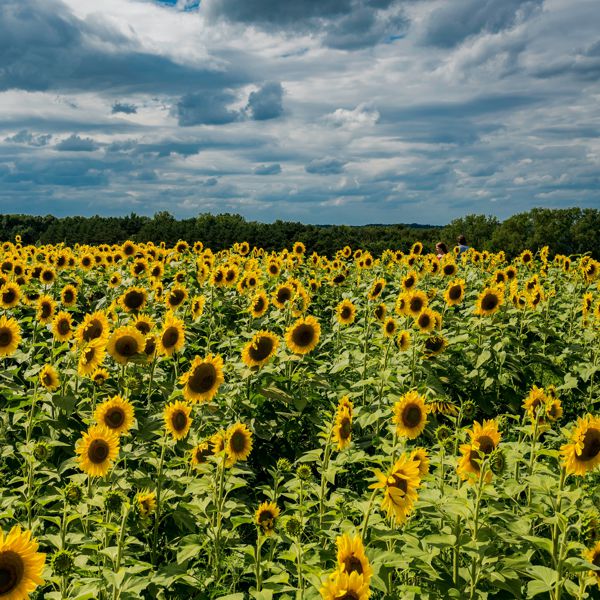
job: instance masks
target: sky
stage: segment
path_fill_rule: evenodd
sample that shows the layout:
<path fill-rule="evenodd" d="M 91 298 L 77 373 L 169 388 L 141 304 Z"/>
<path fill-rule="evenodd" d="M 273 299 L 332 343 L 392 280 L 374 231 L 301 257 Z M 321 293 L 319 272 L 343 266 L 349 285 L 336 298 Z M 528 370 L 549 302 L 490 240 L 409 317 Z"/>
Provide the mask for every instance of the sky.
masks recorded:
<path fill-rule="evenodd" d="M 265 223 L 280 219 L 319 224 L 422 223 L 441 225 L 466 214 L 492 214 L 502 219 L 534 207 L 600 207 L 600 0 L 156 0 L 0 0 L 0 212 L 65 215 L 151 215 L 164 210 L 181 219 L 204 213 L 236 213 Z"/>

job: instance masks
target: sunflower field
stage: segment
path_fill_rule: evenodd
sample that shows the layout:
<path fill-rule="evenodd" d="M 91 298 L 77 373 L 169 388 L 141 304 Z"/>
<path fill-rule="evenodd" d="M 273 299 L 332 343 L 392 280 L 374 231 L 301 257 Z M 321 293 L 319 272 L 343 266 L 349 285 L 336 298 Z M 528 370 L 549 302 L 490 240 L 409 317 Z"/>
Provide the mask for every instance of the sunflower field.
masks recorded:
<path fill-rule="evenodd" d="M 452 252 L 439 259 L 415 242 L 409 254 L 389 249 L 378 256 L 346 246 L 333 256 L 309 255 L 301 242 L 274 254 L 241 242 L 219 252 L 183 241 L 174 245 L 126 242 L 120 245 L 24 246 L 18 238 L 0 248 L 0 599 L 155 599 L 288 600 L 600 598 L 600 263 L 586 255 L 566 256 L 525 250 L 512 261 L 501 252 Z"/>

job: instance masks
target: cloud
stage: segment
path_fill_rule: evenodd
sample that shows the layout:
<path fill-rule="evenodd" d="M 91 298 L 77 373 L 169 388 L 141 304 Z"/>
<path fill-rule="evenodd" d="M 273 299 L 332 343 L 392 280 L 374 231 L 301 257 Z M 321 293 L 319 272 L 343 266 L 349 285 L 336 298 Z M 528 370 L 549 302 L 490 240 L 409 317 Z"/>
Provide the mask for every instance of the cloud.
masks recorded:
<path fill-rule="evenodd" d="M 235 96 L 229 92 L 215 92 L 211 93 L 193 93 L 187 94 L 180 99 L 176 105 L 175 112 L 180 126 L 209 125 L 221 125 L 233 122 L 240 118 L 240 111 L 229 108 L 236 100 Z"/>
<path fill-rule="evenodd" d="M 91 138 L 82 138 L 75 134 L 72 135 L 56 144 L 53 148 L 59 151 L 84 152 L 89 152 L 97 150 L 100 146 Z"/>
<path fill-rule="evenodd" d="M 246 109 L 251 118 L 258 121 L 276 118 L 283 114 L 283 95 L 284 91 L 280 82 L 268 82 L 263 85 L 256 91 L 251 92 L 248 98 Z"/>
<path fill-rule="evenodd" d="M 274 163 L 272 164 L 267 164 L 258 166 L 254 168 L 253 173 L 257 175 L 274 175 L 282 173 L 281 165 L 278 163 Z"/>
<path fill-rule="evenodd" d="M 367 103 L 362 103 L 351 110 L 339 108 L 324 117 L 324 120 L 336 127 L 341 127 L 349 129 L 353 129 L 368 126 L 372 126 L 376 124 L 380 117 L 379 112 Z"/>
<path fill-rule="evenodd" d="M 329 174 L 338 174 L 343 172 L 345 163 L 344 162 L 332 157 L 323 157 L 325 158 L 311 160 L 305 167 L 305 172 L 312 174 L 326 175 Z"/>
<path fill-rule="evenodd" d="M 112 107 L 112 114 L 120 113 L 127 114 L 137 114 L 137 107 L 133 104 L 119 102 L 115 102 Z"/>
<path fill-rule="evenodd" d="M 526 19 L 543 5 L 543 0 L 504 0 L 500 2 L 496 0 L 451 0 L 433 11 L 425 23 L 422 40 L 423 44 L 446 48 L 451 48 L 460 44 L 470 37 L 483 33 L 495 33 L 512 27 L 517 23 Z"/>
<path fill-rule="evenodd" d="M 25 128 L 12 136 L 6 137 L 4 141 L 8 143 L 12 143 L 38 147 L 45 146 L 49 143 L 52 138 L 52 134 L 34 134 L 26 129 Z"/>

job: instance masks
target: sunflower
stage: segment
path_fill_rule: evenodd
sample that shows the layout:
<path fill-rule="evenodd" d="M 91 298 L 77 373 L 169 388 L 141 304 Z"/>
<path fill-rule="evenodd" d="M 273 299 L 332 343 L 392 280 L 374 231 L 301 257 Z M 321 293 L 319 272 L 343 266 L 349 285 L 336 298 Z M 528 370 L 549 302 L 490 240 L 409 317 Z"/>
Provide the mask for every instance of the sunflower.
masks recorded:
<path fill-rule="evenodd" d="M 428 306 L 428 298 L 426 293 L 422 291 L 418 290 L 414 290 L 413 292 L 409 293 L 406 299 L 405 313 L 414 317 L 417 317 L 422 311 L 422 310 Z"/>
<path fill-rule="evenodd" d="M 122 308 L 127 312 L 137 312 L 143 310 L 147 300 L 147 293 L 145 289 L 140 287 L 130 287 L 120 296 L 119 302 Z"/>
<path fill-rule="evenodd" d="M 356 572 L 348 574 L 342 571 L 338 570 L 331 574 L 319 590 L 323 600 L 339 600 L 343 599 L 352 600 L 367 600 L 370 595 L 369 585 L 365 581 L 363 577 Z"/>
<path fill-rule="evenodd" d="M 444 275 L 449 277 L 454 276 L 457 272 L 458 269 L 456 263 L 452 260 L 448 260 L 443 264 L 442 269 L 442 271 Z"/>
<path fill-rule="evenodd" d="M 386 284 L 386 279 L 381 278 L 374 281 L 367 296 L 369 300 L 374 300 L 378 298 L 381 294 Z"/>
<path fill-rule="evenodd" d="M 568 444 L 561 446 L 561 452 L 563 459 L 563 464 L 568 474 L 573 474 L 582 476 L 589 472 L 593 471 L 600 463 L 600 417 L 588 414 L 583 417 L 578 419 L 576 427 L 571 436 Z"/>
<path fill-rule="evenodd" d="M 386 315 L 387 311 L 386 305 L 384 303 L 380 303 L 374 308 L 373 313 L 375 319 L 381 322 L 384 320 Z"/>
<path fill-rule="evenodd" d="M 353 323 L 355 319 L 356 315 L 356 307 L 349 299 L 343 299 L 338 305 L 336 309 L 337 317 L 338 322 L 342 325 L 349 325 Z"/>
<path fill-rule="evenodd" d="M 414 271 L 410 271 L 407 275 L 403 277 L 401 284 L 403 289 L 406 291 L 412 290 L 416 286 L 418 279 L 418 274 Z"/>
<path fill-rule="evenodd" d="M 183 394 L 185 400 L 192 403 L 201 402 L 208 402 L 214 398 L 220 386 L 224 382 L 223 371 L 223 361 L 221 355 L 215 355 L 209 354 L 203 358 L 196 355 L 188 372 L 181 376 L 180 383 L 184 385 Z"/>
<path fill-rule="evenodd" d="M 204 311 L 205 301 L 205 296 L 201 295 L 192 298 L 191 303 L 191 312 L 194 319 L 195 320 L 199 319 L 202 315 Z"/>
<path fill-rule="evenodd" d="M 212 447 L 212 451 L 215 456 L 225 451 L 226 433 L 224 430 L 221 430 L 216 432 L 212 435 L 210 439 L 210 443 Z"/>
<path fill-rule="evenodd" d="M 125 326 L 117 328 L 110 337 L 107 344 L 107 351 L 115 361 L 121 364 L 126 364 L 144 351 L 145 343 L 144 337 L 135 327 L 129 326 Z"/>
<path fill-rule="evenodd" d="M 267 310 L 269 302 L 267 297 L 264 291 L 260 290 L 254 296 L 250 304 L 249 311 L 253 318 L 258 318 L 264 315 Z"/>
<path fill-rule="evenodd" d="M 410 439 L 414 439 L 420 435 L 423 431 L 427 422 L 427 415 L 429 410 L 425 402 L 425 398 L 419 394 L 414 389 L 403 395 L 400 399 L 394 406 L 394 414 L 393 421 L 397 426 L 397 433 Z"/>
<path fill-rule="evenodd" d="M 242 361 L 249 367 L 262 367 L 274 356 L 279 344 L 279 340 L 277 336 L 267 331 L 258 331 L 253 337 L 244 347 L 242 353 Z"/>
<path fill-rule="evenodd" d="M 463 444 L 460 448 L 462 455 L 457 468 L 457 473 L 461 479 L 466 480 L 473 481 L 473 474 L 477 479 L 481 473 L 481 462 L 495 450 L 498 446 L 500 441 L 501 435 L 498 429 L 498 422 L 495 420 L 484 420 L 482 425 L 476 420 L 473 425 L 473 429 L 468 431 L 470 439 L 470 443 Z M 486 474 L 486 481 L 491 481 L 492 474 L 489 469 Z"/>
<path fill-rule="evenodd" d="M 145 519 L 151 516 L 155 512 L 157 503 L 156 502 L 156 493 L 146 490 L 139 492 L 136 496 L 136 505 L 142 519 Z"/>
<path fill-rule="evenodd" d="M 583 558 L 596 567 L 600 569 L 600 541 L 597 541 L 595 545 L 584 552 Z M 600 587 L 600 570 L 597 570 L 589 572 L 590 576 L 595 577 L 597 585 Z"/>
<path fill-rule="evenodd" d="M 91 426 L 83 435 L 76 445 L 76 453 L 79 454 L 78 460 L 80 468 L 86 473 L 91 476 L 106 476 L 119 451 L 119 439 L 117 434 L 102 425 Z"/>
<path fill-rule="evenodd" d="M 276 521 L 280 513 L 280 511 L 275 502 L 263 502 L 255 512 L 255 522 L 260 527 L 263 534 L 270 536 L 274 530 Z"/>
<path fill-rule="evenodd" d="M 163 415 L 166 429 L 172 436 L 176 440 L 181 440 L 187 436 L 191 426 L 192 420 L 190 416 L 192 408 L 190 405 L 179 401 L 168 404 L 165 408 Z"/>
<path fill-rule="evenodd" d="M 488 316 L 493 314 L 497 311 L 504 300 L 503 292 L 497 288 L 485 288 L 476 301 L 476 306 L 475 315 Z"/>
<path fill-rule="evenodd" d="M 101 338 L 90 341 L 81 351 L 78 363 L 78 374 L 82 376 L 87 376 L 94 372 L 101 364 L 106 353 L 105 341 Z"/>
<path fill-rule="evenodd" d="M 114 273 L 113 273 L 109 279 L 108 284 L 110 288 L 115 288 L 119 286 L 121 282 L 122 279 L 120 274 L 116 272 Z"/>
<path fill-rule="evenodd" d="M 14 526 L 6 536 L 0 529 L 0 598 L 7 600 L 26 600 L 36 587 L 43 583 L 42 575 L 46 558 L 46 554 L 38 552 L 38 544 L 36 540 L 31 538 L 32 531 L 22 531 L 20 526 Z"/>
<path fill-rule="evenodd" d="M 55 339 L 61 342 L 68 341 L 73 335 L 72 318 L 70 314 L 64 311 L 61 311 L 56 314 L 52 322 L 52 332 Z"/>
<path fill-rule="evenodd" d="M 333 438 L 337 443 L 340 451 L 350 445 L 352 429 L 352 417 L 350 411 L 344 408 L 340 410 L 338 407 L 333 427 Z"/>
<path fill-rule="evenodd" d="M 181 286 L 175 286 L 170 290 L 166 296 L 165 302 L 169 310 L 174 310 L 178 308 L 185 302 L 188 297 L 188 292 L 186 288 Z"/>
<path fill-rule="evenodd" d="M 134 409 L 130 402 L 119 395 L 117 395 L 98 405 L 94 413 L 94 420 L 100 425 L 104 426 L 118 435 L 127 434 L 133 425 L 134 417 Z"/>
<path fill-rule="evenodd" d="M 522 406 L 532 420 L 535 420 L 538 414 L 538 409 L 545 406 L 549 399 L 545 392 L 545 390 L 534 385 L 525 399 Z"/>
<path fill-rule="evenodd" d="M 77 329 L 76 336 L 79 343 L 88 342 L 98 339 L 104 340 L 108 339 L 110 329 L 106 312 L 102 311 L 97 311 L 92 314 L 86 314 L 83 321 Z"/>
<path fill-rule="evenodd" d="M 39 380 L 42 386 L 49 391 L 53 391 L 57 389 L 60 385 L 59 377 L 57 371 L 52 365 L 46 364 L 41 370 L 39 374 Z"/>
<path fill-rule="evenodd" d="M 415 319 L 415 323 L 421 333 L 429 333 L 435 328 L 436 324 L 436 313 L 429 308 L 425 308 Z"/>
<path fill-rule="evenodd" d="M 354 406 L 348 395 L 344 395 L 339 399 L 337 407 L 337 413 L 344 412 L 348 412 L 352 419 L 353 414 Z"/>
<path fill-rule="evenodd" d="M 396 344 L 398 348 L 401 352 L 405 352 L 410 348 L 411 344 L 411 335 L 409 331 L 405 330 L 402 330 L 396 339 Z"/>
<path fill-rule="evenodd" d="M 465 291 L 465 283 L 464 279 L 456 279 L 449 283 L 447 288 L 444 294 L 444 298 L 448 306 L 454 306 L 459 304 L 463 302 Z"/>
<path fill-rule="evenodd" d="M 37 308 L 36 317 L 40 323 L 45 324 L 50 323 L 55 313 L 56 303 L 50 296 L 46 295 L 42 295 L 38 300 Z"/>
<path fill-rule="evenodd" d="M 9 309 L 13 308 L 18 305 L 20 299 L 21 293 L 20 286 L 13 282 L 9 282 L 0 287 L 0 307 L 4 309 Z"/>
<path fill-rule="evenodd" d="M 299 319 L 292 325 L 287 330 L 285 338 L 288 348 L 294 353 L 303 355 L 312 351 L 318 343 L 321 331 L 320 323 L 312 316 Z"/>
<path fill-rule="evenodd" d="M 197 468 L 206 462 L 207 457 L 211 455 L 212 451 L 210 447 L 209 441 L 206 440 L 196 445 L 196 447 L 192 450 L 190 462 L 193 467 Z"/>
<path fill-rule="evenodd" d="M 109 374 L 107 370 L 103 368 L 98 368 L 93 371 L 91 377 L 92 381 L 96 386 L 100 386 L 104 384 L 109 377 Z"/>
<path fill-rule="evenodd" d="M 40 282 L 46 285 L 50 285 L 54 282 L 56 278 L 56 274 L 55 270 L 51 267 L 46 267 L 41 270 L 39 277 Z"/>
<path fill-rule="evenodd" d="M 295 294 L 295 290 L 288 283 L 278 285 L 273 293 L 272 298 L 273 303 L 277 308 L 282 309 L 286 306 L 288 302 L 292 300 Z"/>
<path fill-rule="evenodd" d="M 227 429 L 225 433 L 225 452 L 227 457 L 228 467 L 238 461 L 246 460 L 250 454 L 253 446 L 252 434 L 248 429 L 245 424 L 237 423 Z"/>
<path fill-rule="evenodd" d="M 61 294 L 61 301 L 63 305 L 67 307 L 71 307 L 75 305 L 77 301 L 78 291 L 76 287 L 70 284 L 68 284 L 62 289 Z"/>
<path fill-rule="evenodd" d="M 368 584 L 372 576 L 373 572 L 368 558 L 365 553 L 365 549 L 360 535 L 351 536 L 347 534 L 336 537 L 337 555 L 337 562 L 339 571 L 349 575 L 356 573 L 362 576 L 365 583 Z"/>
<path fill-rule="evenodd" d="M 427 452 L 425 448 L 420 447 L 413 450 L 410 455 L 410 459 L 417 463 L 419 467 L 419 476 L 423 477 L 429 473 L 429 458 Z"/>
<path fill-rule="evenodd" d="M 5 316 L 0 316 L 0 357 L 12 355 L 17 349 L 21 341 L 20 328 L 18 322 L 13 318 L 8 318 Z"/>
<path fill-rule="evenodd" d="M 159 353 L 168 356 L 172 356 L 174 352 L 179 351 L 183 348 L 185 341 L 185 336 L 184 323 L 169 312 L 166 317 L 161 334 L 159 335 L 158 348 Z"/>
<path fill-rule="evenodd" d="M 403 453 L 387 475 L 378 470 L 374 470 L 378 481 L 370 486 L 371 489 L 384 489 L 381 509 L 386 511 L 388 518 L 394 519 L 398 525 L 403 524 L 410 513 L 418 496 L 417 490 L 420 485 L 419 464 Z"/>
<path fill-rule="evenodd" d="M 154 327 L 154 321 L 150 316 L 142 314 L 138 314 L 132 323 L 133 327 L 139 331 L 143 336 L 147 336 L 151 332 Z"/>

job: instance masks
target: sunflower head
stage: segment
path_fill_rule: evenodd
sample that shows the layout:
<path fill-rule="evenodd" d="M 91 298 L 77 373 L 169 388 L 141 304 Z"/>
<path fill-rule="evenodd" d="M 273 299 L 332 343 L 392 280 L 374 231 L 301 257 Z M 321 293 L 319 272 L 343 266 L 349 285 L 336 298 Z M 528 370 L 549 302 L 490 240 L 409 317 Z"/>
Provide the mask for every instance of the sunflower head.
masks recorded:
<path fill-rule="evenodd" d="M 192 421 L 190 416 L 192 408 L 189 404 L 178 401 L 166 405 L 163 415 L 166 429 L 176 441 L 185 438 L 188 434 Z"/>
<path fill-rule="evenodd" d="M 450 282 L 444 294 L 444 298 L 448 306 L 455 306 L 463 302 L 465 291 L 465 281 L 462 279 L 457 279 L 451 282 Z"/>
<path fill-rule="evenodd" d="M 502 290 L 498 288 L 486 288 L 480 294 L 476 303 L 476 307 L 475 314 L 482 316 L 488 316 L 493 314 L 498 311 L 504 300 L 504 298 Z"/>
<path fill-rule="evenodd" d="M 356 307 L 349 299 L 343 299 L 338 305 L 336 310 L 338 322 L 342 325 L 349 325 L 353 323 L 355 319 L 356 315 Z"/>
<path fill-rule="evenodd" d="M 163 328 L 158 341 L 158 349 L 160 353 L 166 356 L 171 356 L 176 352 L 180 351 L 183 347 L 185 342 L 185 331 L 183 321 L 175 317 L 172 313 L 168 313 L 164 323 Z"/>
<path fill-rule="evenodd" d="M 90 476 L 106 476 L 111 466 L 119 451 L 119 440 L 117 434 L 102 425 L 91 426 L 77 443 L 76 448 L 80 468 Z"/>
<path fill-rule="evenodd" d="M 206 440 L 196 445 L 191 452 L 191 459 L 190 457 L 191 465 L 195 468 L 199 468 L 201 465 L 206 463 L 208 457 L 212 455 L 212 450 L 209 442 L 210 441 Z"/>
<path fill-rule="evenodd" d="M 127 433 L 133 425 L 134 417 L 134 411 L 133 407 L 129 401 L 118 395 L 117 395 L 103 402 L 97 406 L 94 414 L 94 418 L 97 423 L 104 426 L 108 429 L 119 435 Z"/>
<path fill-rule="evenodd" d="M 259 331 L 253 337 L 245 346 L 242 352 L 242 361 L 249 367 L 254 367 L 258 368 L 266 365 L 274 355 L 277 350 L 279 344 L 279 340 L 277 336 L 267 331 Z"/>
<path fill-rule="evenodd" d="M 397 427 L 397 433 L 402 436 L 413 439 L 419 436 L 423 431 L 427 422 L 428 407 L 423 396 L 419 395 L 416 390 L 406 392 L 394 406 L 394 416 L 393 421 Z"/>
<path fill-rule="evenodd" d="M 225 450 L 229 465 L 231 465 L 236 462 L 246 460 L 250 454 L 253 447 L 252 434 L 245 424 L 237 423 L 227 429 L 225 436 Z"/>
<path fill-rule="evenodd" d="M 591 576 L 595 577 L 596 581 L 598 587 L 600 587 L 600 541 L 596 541 L 595 545 L 585 551 L 583 555 L 584 559 L 586 560 L 597 568 L 597 570 L 589 572 Z"/>
<path fill-rule="evenodd" d="M 583 417 L 578 419 L 577 424 L 571 435 L 569 442 L 561 447 L 561 451 L 563 459 L 563 464 L 568 474 L 572 474 L 582 476 L 596 469 L 600 464 L 600 417 L 588 414 Z"/>
<path fill-rule="evenodd" d="M 270 536 L 274 532 L 276 521 L 280 514 L 280 510 L 274 502 L 263 502 L 258 508 L 255 513 L 255 521 L 264 535 Z"/>
<path fill-rule="evenodd" d="M 333 439 L 338 443 L 338 450 L 342 450 L 350 444 L 352 429 L 352 419 L 351 412 L 345 407 L 341 409 L 338 409 L 333 428 Z"/>
<path fill-rule="evenodd" d="M 474 422 L 473 429 L 467 432 L 470 438 L 470 443 L 464 444 L 460 447 L 462 455 L 458 465 L 457 472 L 461 479 L 472 482 L 481 476 L 482 465 L 498 447 L 501 438 L 501 434 L 498 430 L 498 424 L 497 420 L 484 420 L 482 425 L 476 421 Z M 488 469 L 485 474 L 486 481 L 490 481 L 493 473 Z"/>
<path fill-rule="evenodd" d="M 315 348 L 318 343 L 321 331 L 320 323 L 314 317 L 311 316 L 299 319 L 292 325 L 288 329 L 285 337 L 288 348 L 293 352 L 301 355 L 310 353 Z"/>
<path fill-rule="evenodd" d="M 409 331 L 403 329 L 398 335 L 396 339 L 396 344 L 398 348 L 401 352 L 405 352 L 410 348 L 411 344 L 411 335 Z"/>
<path fill-rule="evenodd" d="M 16 351 L 21 340 L 20 329 L 18 322 L 13 318 L 7 318 L 5 315 L 0 318 L 0 357 L 5 356 L 10 356 Z"/>
<path fill-rule="evenodd" d="M 202 402 L 208 402 L 213 399 L 224 380 L 223 373 L 223 361 L 221 356 L 209 354 L 205 357 L 196 356 L 192 362 L 189 371 L 184 374 L 180 379 L 180 383 L 184 385 L 183 395 L 186 400 L 191 403 Z"/>
<path fill-rule="evenodd" d="M 362 576 L 364 581 L 368 584 L 373 574 L 373 570 L 365 553 L 365 549 L 360 535 L 351 536 L 346 533 L 336 538 L 337 554 L 337 564 L 340 571 L 349 575 L 356 573 Z"/>
<path fill-rule="evenodd" d="M 49 391 L 53 391 L 59 388 L 60 383 L 58 374 L 56 370 L 52 365 L 46 364 L 41 370 L 39 374 L 39 379 L 42 386 Z"/>
<path fill-rule="evenodd" d="M 153 515 L 156 509 L 156 494 L 152 491 L 145 490 L 139 492 L 136 496 L 136 506 L 140 516 L 143 519 L 148 519 L 152 515 Z"/>

